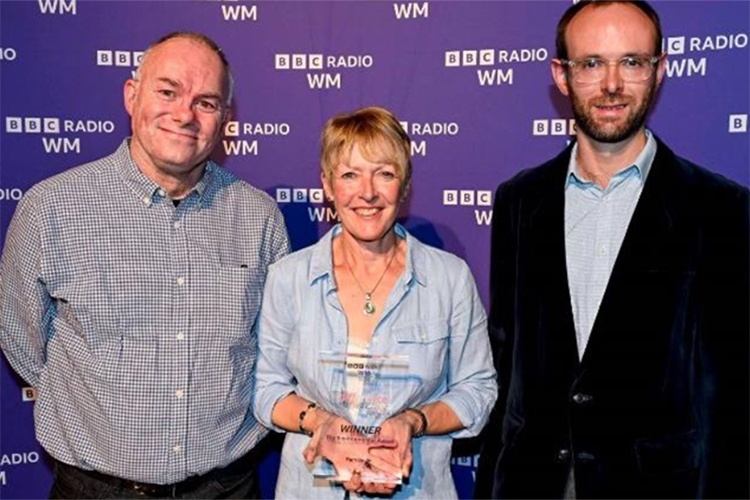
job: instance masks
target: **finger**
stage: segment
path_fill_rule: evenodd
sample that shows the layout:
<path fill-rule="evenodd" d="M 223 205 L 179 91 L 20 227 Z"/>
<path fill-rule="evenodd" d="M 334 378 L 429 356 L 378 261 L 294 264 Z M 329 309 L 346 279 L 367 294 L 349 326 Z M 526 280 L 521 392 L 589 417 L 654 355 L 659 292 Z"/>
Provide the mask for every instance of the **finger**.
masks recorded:
<path fill-rule="evenodd" d="M 395 439 L 388 437 L 378 437 L 371 440 L 368 444 L 368 448 L 371 449 L 385 448 L 388 449 L 394 449 L 398 447 L 398 443 Z"/>
<path fill-rule="evenodd" d="M 350 480 L 343 483 L 345 489 L 350 491 L 361 492 L 363 488 L 363 486 L 359 472 L 356 471 L 352 473 Z"/>
<path fill-rule="evenodd" d="M 403 478 L 408 478 L 413 464 L 413 459 L 412 446 L 410 441 L 405 451 L 405 456 L 403 464 L 402 474 Z"/>
<path fill-rule="evenodd" d="M 381 489 L 381 494 L 390 496 L 394 493 L 397 486 L 396 484 L 392 483 L 384 483 L 380 485 Z"/>
<path fill-rule="evenodd" d="M 373 493 L 383 495 L 391 495 L 394 491 L 396 486 L 394 483 L 386 482 L 375 482 L 370 484 L 372 485 L 369 492 L 366 488 L 369 493 Z"/>
<path fill-rule="evenodd" d="M 365 482 L 364 484 L 363 482 L 364 490 L 365 492 L 369 494 L 380 494 L 384 492 L 384 490 L 381 486 L 380 483 L 372 482 Z"/>
<path fill-rule="evenodd" d="M 380 467 L 385 463 L 397 470 L 402 467 L 402 460 L 399 455 L 390 450 L 374 449 L 368 453 L 368 457 L 373 465 Z M 373 461 L 373 459 L 377 459 L 377 461 Z"/>
<path fill-rule="evenodd" d="M 370 455 L 370 462 L 372 470 L 383 478 L 382 482 L 395 482 L 402 477 L 402 468 L 400 464 L 394 464 L 373 455 Z"/>
<path fill-rule="evenodd" d="M 303 456 L 308 464 L 312 464 L 316 458 L 317 452 L 317 447 L 320 440 L 321 432 L 315 432 L 308 445 L 303 452 Z"/>

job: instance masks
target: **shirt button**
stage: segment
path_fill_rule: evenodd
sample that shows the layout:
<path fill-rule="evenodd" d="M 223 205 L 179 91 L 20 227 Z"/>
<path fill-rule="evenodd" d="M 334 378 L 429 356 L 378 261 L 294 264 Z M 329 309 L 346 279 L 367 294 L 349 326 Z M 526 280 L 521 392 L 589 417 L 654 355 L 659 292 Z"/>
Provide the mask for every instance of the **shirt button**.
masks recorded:
<path fill-rule="evenodd" d="M 181 277 L 178 277 L 176 281 L 178 285 L 183 285 L 185 282 L 185 278 Z"/>
<path fill-rule="evenodd" d="M 146 205 L 149 205 L 151 201 L 149 197 L 145 196 L 142 198 L 142 202 Z"/>
<path fill-rule="evenodd" d="M 175 396 L 179 399 L 183 397 L 184 395 L 184 391 L 182 390 L 178 390 L 175 392 Z"/>
<path fill-rule="evenodd" d="M 175 223 L 174 221 L 174 228 L 178 229 L 179 228 L 181 227 L 181 223 L 180 221 L 176 221 Z"/>
<path fill-rule="evenodd" d="M 181 446 L 179 445 L 177 445 L 173 447 L 173 451 L 176 453 L 180 453 L 181 449 Z"/>
<path fill-rule="evenodd" d="M 557 460 L 562 462 L 563 461 L 567 460 L 570 454 L 569 450 L 567 449 L 560 449 L 557 454 Z"/>
<path fill-rule="evenodd" d="M 183 332 L 179 332 L 176 336 L 176 339 L 182 341 L 180 340 L 184 340 L 184 336 L 185 337 Z"/>
<path fill-rule="evenodd" d="M 607 255 L 608 251 L 607 247 L 604 245 L 603 245 L 599 247 L 599 254 L 603 256 Z"/>

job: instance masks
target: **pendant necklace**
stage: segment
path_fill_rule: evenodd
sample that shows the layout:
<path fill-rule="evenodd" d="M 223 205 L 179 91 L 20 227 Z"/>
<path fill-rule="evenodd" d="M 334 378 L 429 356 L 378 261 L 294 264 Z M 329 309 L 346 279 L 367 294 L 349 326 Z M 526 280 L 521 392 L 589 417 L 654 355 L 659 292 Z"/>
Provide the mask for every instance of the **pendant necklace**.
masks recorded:
<path fill-rule="evenodd" d="M 392 262 L 394 259 L 397 252 L 397 247 L 396 247 L 385 268 L 385 269 L 372 289 L 368 292 L 366 292 L 354 273 L 352 268 L 349 263 L 345 253 L 344 253 L 343 257 L 349 271 L 359 288 L 365 297 L 365 301 L 363 311 L 365 315 L 370 316 L 376 312 L 376 308 L 374 303 L 372 300 L 372 295 L 375 291 L 381 282 L 390 267 Z"/>

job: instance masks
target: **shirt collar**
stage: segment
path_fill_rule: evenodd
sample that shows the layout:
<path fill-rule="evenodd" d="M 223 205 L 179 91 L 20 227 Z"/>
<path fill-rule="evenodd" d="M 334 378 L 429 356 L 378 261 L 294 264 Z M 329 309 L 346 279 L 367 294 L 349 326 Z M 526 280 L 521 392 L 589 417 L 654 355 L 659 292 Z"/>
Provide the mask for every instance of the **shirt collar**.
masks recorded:
<path fill-rule="evenodd" d="M 621 176 L 633 169 L 641 179 L 641 183 L 645 183 L 656 155 L 657 147 L 656 141 L 652 133 L 647 129 L 645 129 L 647 140 L 646 144 L 633 163 L 617 172 L 613 177 Z M 579 174 L 578 165 L 576 160 L 578 143 L 575 143 L 571 151 L 565 187 L 567 188 L 570 184 L 575 183 L 580 185 L 585 184 L 594 184 L 590 181 L 587 181 Z"/>
<path fill-rule="evenodd" d="M 407 244 L 406 264 L 403 283 L 407 286 L 415 279 L 421 286 L 426 286 L 426 277 L 423 244 L 415 238 L 401 225 L 397 223 L 393 226 L 397 236 L 405 239 Z M 332 245 L 333 240 L 342 230 L 341 224 L 337 224 L 322 237 L 312 250 L 311 263 L 308 278 L 310 286 L 320 278 L 327 275 L 333 280 Z"/>
<path fill-rule="evenodd" d="M 159 198 L 166 198 L 166 193 L 162 187 L 145 176 L 140 170 L 136 164 L 131 154 L 130 147 L 130 142 L 131 138 L 126 138 L 114 154 L 115 159 L 121 178 L 125 183 L 138 197 L 145 205 L 150 206 Z M 194 192 L 198 195 L 199 207 L 204 195 L 214 182 L 216 164 L 209 160 L 203 175 L 199 181 L 186 197 Z"/>

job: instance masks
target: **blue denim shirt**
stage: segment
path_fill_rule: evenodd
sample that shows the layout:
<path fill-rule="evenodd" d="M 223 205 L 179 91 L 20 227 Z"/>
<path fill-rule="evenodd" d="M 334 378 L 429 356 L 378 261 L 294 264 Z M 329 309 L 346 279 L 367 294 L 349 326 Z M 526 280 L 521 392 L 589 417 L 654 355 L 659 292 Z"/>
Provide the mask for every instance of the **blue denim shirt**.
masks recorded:
<path fill-rule="evenodd" d="M 437 400 L 447 404 L 457 415 L 465 428 L 450 435 L 421 437 L 413 441 L 414 464 L 408 483 L 403 485 L 393 498 L 457 498 L 449 466 L 452 438 L 474 436 L 483 428 L 497 396 L 496 378 L 487 332 L 487 319 L 469 268 L 461 258 L 421 243 L 397 224 L 396 233 L 407 241 L 407 257 L 404 272 L 391 291 L 372 337 L 369 355 L 408 356 L 410 378 L 419 382 L 405 384 L 389 395 L 386 417 L 396 414 L 408 407 L 419 407 Z M 293 392 L 333 412 L 341 414 L 336 405 L 336 393 L 328 374 L 318 366 L 321 353 L 346 350 L 347 341 L 347 320 L 338 298 L 332 264 L 332 240 L 342 229 L 337 225 L 316 244 L 281 259 L 269 269 L 259 321 L 259 350 L 254 408 L 258 421 L 281 432 L 270 420 L 275 403 Z M 276 493 L 277 498 L 344 498 L 344 489 L 316 482 L 301 455 L 310 438 L 300 433 L 288 433 L 284 444 Z"/>

